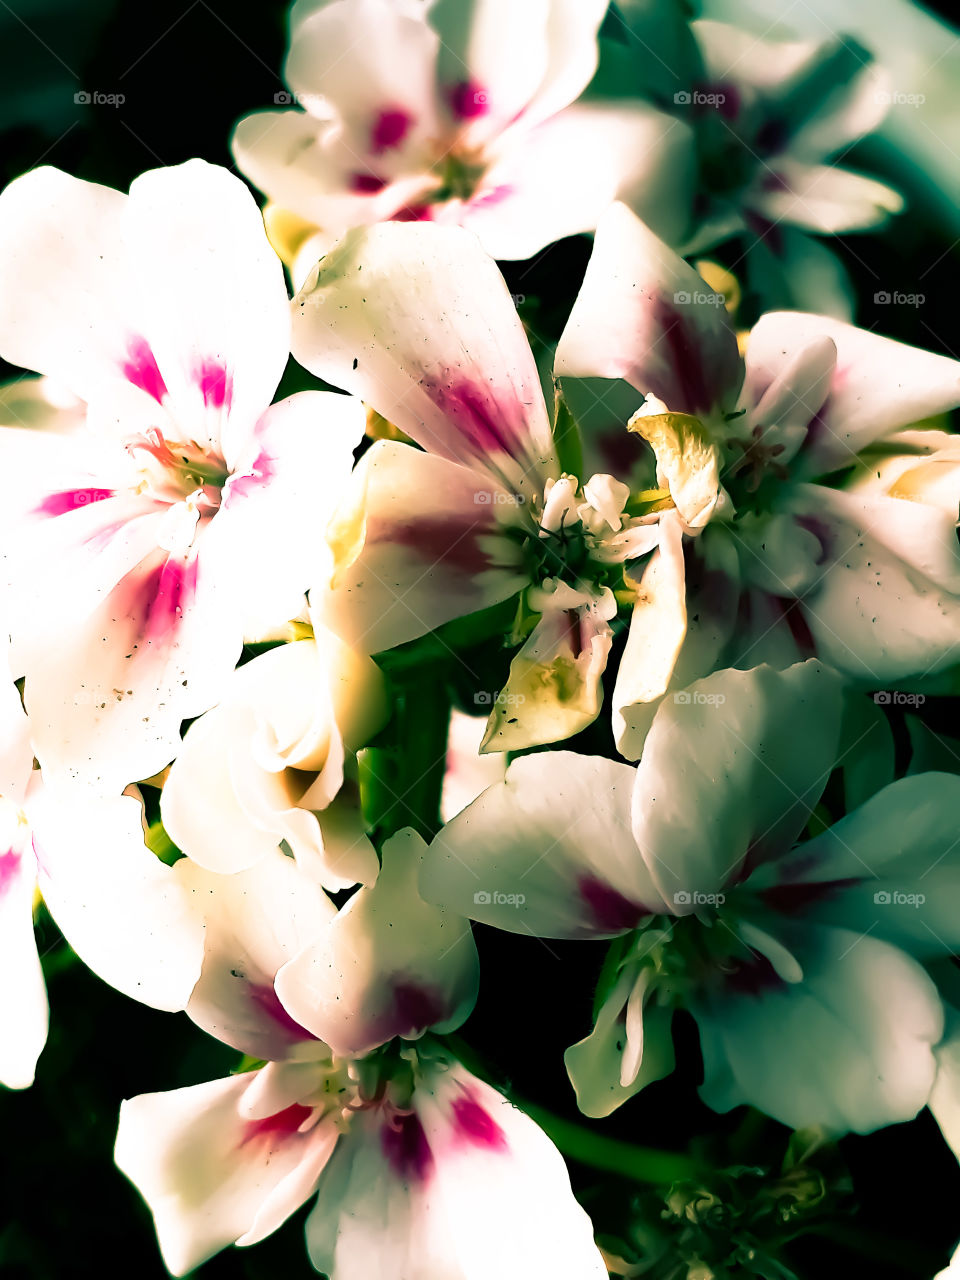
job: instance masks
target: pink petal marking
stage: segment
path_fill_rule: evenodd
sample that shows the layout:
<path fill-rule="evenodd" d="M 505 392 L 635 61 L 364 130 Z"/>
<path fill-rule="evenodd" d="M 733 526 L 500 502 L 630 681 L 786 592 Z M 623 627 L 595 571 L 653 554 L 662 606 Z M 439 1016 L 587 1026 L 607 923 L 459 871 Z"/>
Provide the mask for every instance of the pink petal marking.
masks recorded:
<path fill-rule="evenodd" d="M 83 487 L 74 489 L 58 491 L 47 495 L 36 509 L 36 514 L 55 517 L 114 496 L 114 490 L 105 488 Z"/>
<path fill-rule="evenodd" d="M 272 986 L 248 983 L 248 996 L 258 1013 L 265 1016 L 294 1041 L 310 1041 L 318 1038 L 295 1020 L 285 1009 Z M 232 976 L 245 980 L 241 972 L 234 970 Z"/>
<path fill-rule="evenodd" d="M 381 1133 L 381 1148 L 384 1156 L 395 1174 L 405 1180 L 413 1180 L 422 1183 L 427 1180 L 433 1169 L 433 1157 L 421 1123 L 416 1114 L 393 1112 L 386 1117 Z"/>
<path fill-rule="evenodd" d="M 247 1122 L 244 1128 L 244 1135 L 240 1143 L 241 1147 L 254 1140 L 264 1138 L 271 1141 L 291 1137 L 296 1134 L 301 1125 L 312 1115 L 312 1109 L 300 1103 L 294 1103 L 278 1113 L 260 1119 Z"/>
<path fill-rule="evenodd" d="M 432 208 L 426 204 L 404 206 L 393 214 L 391 220 L 401 222 L 428 221 L 432 219 Z"/>
<path fill-rule="evenodd" d="M 169 394 L 154 355 L 146 340 L 141 337 L 134 337 L 128 344 L 127 358 L 121 363 L 122 371 L 127 380 L 148 394 L 159 403 Z"/>
<path fill-rule="evenodd" d="M 468 80 L 452 85 L 448 90 L 448 100 L 454 116 L 462 121 L 481 117 L 489 113 L 490 109 L 488 94 L 480 84 Z"/>
<path fill-rule="evenodd" d="M 231 499 L 249 497 L 263 485 L 274 479 L 276 475 L 276 457 L 268 452 L 266 448 L 262 448 L 250 466 L 241 472 L 236 472 L 229 478 L 225 487 L 221 505 L 226 507 Z"/>
<path fill-rule="evenodd" d="M 175 559 L 171 557 L 154 566 L 139 582 L 138 594 L 141 604 L 141 635 L 147 642 L 156 643 L 165 639 L 181 620 L 184 611 L 192 602 L 195 596 L 197 583 L 197 561 L 195 557 L 188 559 Z"/>
<path fill-rule="evenodd" d="M 469 201 L 471 208 L 489 208 L 494 207 L 510 197 L 514 192 L 515 188 L 509 184 L 501 184 L 479 192 Z"/>
<path fill-rule="evenodd" d="M 454 1127 L 457 1135 L 472 1145 L 483 1147 L 493 1151 L 506 1151 L 508 1147 L 505 1133 L 492 1117 L 470 1093 L 465 1093 L 453 1102 L 453 1115 Z"/>
<path fill-rule="evenodd" d="M 207 358 L 201 361 L 194 376 L 199 387 L 206 407 L 218 410 L 225 408 L 229 411 L 232 402 L 233 386 L 232 375 L 221 362 L 213 358 Z"/>
<path fill-rule="evenodd" d="M 367 540 L 372 544 L 402 546 L 418 558 L 434 566 L 443 566 L 471 576 L 476 576 L 492 566 L 494 561 L 480 543 L 481 535 L 490 533 L 494 521 L 489 514 L 491 507 L 487 505 L 478 507 L 479 514 L 472 525 L 466 526 L 461 516 L 441 516 L 409 520 L 404 523 L 393 523 L 387 518 L 377 517 L 371 513 L 367 528 Z"/>
<path fill-rule="evenodd" d="M 19 869 L 22 855 L 14 850 L 10 849 L 0 855 L 0 896 L 9 891 L 16 879 Z"/>
<path fill-rule="evenodd" d="M 609 933 L 630 931 L 636 927 L 643 916 L 653 914 L 648 907 L 631 901 L 610 885 L 591 874 L 585 874 L 578 879 L 578 890 L 583 903 L 588 907 L 595 927 Z"/>
<path fill-rule="evenodd" d="M 350 176 L 350 191 L 359 194 L 375 194 L 383 190 L 386 185 L 386 180 L 372 173 L 355 172 Z"/>
<path fill-rule="evenodd" d="M 501 404 L 486 385 L 466 382 L 456 384 L 432 383 L 426 380 L 422 384 L 425 391 L 471 446 L 474 452 L 481 457 L 492 452 L 504 453 L 510 456 L 522 456 L 522 447 L 525 431 L 522 408 L 517 403 Z"/>
<path fill-rule="evenodd" d="M 399 107 L 388 107 L 380 110 L 372 126 L 370 136 L 370 150 L 375 155 L 379 155 L 388 150 L 396 148 L 402 143 L 414 121 L 414 117 L 404 109 Z"/>

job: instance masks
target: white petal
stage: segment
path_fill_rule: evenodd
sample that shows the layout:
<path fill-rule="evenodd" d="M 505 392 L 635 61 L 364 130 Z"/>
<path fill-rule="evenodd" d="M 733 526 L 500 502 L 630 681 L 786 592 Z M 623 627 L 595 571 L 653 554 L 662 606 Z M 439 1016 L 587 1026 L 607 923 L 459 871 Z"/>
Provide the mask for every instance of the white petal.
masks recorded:
<path fill-rule="evenodd" d="M 477 800 L 443 828 L 430 847 L 421 878 L 421 895 L 463 915 L 513 932 L 545 937 L 610 937 L 630 930 L 646 915 L 666 910 L 640 857 L 630 829 L 630 795 L 635 773 L 629 766 L 598 757 L 556 751 L 519 757 L 510 764 L 504 782 L 488 788 Z"/>
<path fill-rule="evenodd" d="M 350 233 L 322 260 L 294 301 L 293 352 L 301 364 L 333 384 L 352 391 L 425 448 L 441 456 L 478 468 L 489 468 L 519 493 L 539 492 L 545 477 L 555 473 L 556 465 L 550 429 L 536 368 L 520 319 L 500 273 L 470 234 L 460 228 L 391 223 Z"/>
<path fill-rule="evenodd" d="M 141 803 L 131 796 L 99 800 L 86 795 L 48 788 L 30 801 L 39 868 L 39 885 L 45 901 L 67 941 L 89 968 L 120 992 L 156 1008 L 173 1011 L 185 1009 L 200 972 L 203 943 L 202 921 L 193 911 L 174 870 L 161 862 L 144 845 Z"/>
<path fill-rule="evenodd" d="M 424 846 L 420 837 L 408 828 L 384 844 L 381 871 L 374 886 L 361 888 L 316 941 L 280 970 L 276 990 L 287 1011 L 342 1056 L 361 1056 L 396 1036 L 417 1040 L 428 1028 L 440 1032 L 452 1031 L 464 1021 L 475 1003 L 479 978 L 479 963 L 468 920 L 422 902 L 416 888 Z"/>
<path fill-rule="evenodd" d="M 0 966 L 4 975 L 0 996 L 0 1083 L 10 1089 L 23 1089 L 32 1084 L 37 1060 L 46 1042 L 48 1022 L 48 1007 L 44 980 L 34 935 L 33 908 L 37 869 L 28 829 L 18 823 L 18 816 L 10 800 L 0 800 L 0 820 L 3 824 L 0 848 Z"/>
<path fill-rule="evenodd" d="M 168 1092 L 141 1095 L 122 1103 L 115 1153 L 116 1164 L 136 1186 L 152 1211 L 165 1265 L 175 1275 L 184 1275 L 224 1247 L 235 1242 L 254 1243 L 276 1228 L 310 1196 L 338 1138 L 336 1130 L 322 1124 L 301 1135 L 296 1129 L 310 1111 L 297 1103 L 277 1116 L 248 1121 L 238 1111 L 252 1078 L 248 1074 Z"/>
<path fill-rule="evenodd" d="M 480 755 L 480 746 L 485 733 L 487 719 L 485 715 L 470 716 L 455 710 L 451 714 L 448 736 L 444 779 L 440 813 L 446 823 L 479 796 L 486 787 L 503 780 L 507 765 L 506 755 L 499 753 Z"/>

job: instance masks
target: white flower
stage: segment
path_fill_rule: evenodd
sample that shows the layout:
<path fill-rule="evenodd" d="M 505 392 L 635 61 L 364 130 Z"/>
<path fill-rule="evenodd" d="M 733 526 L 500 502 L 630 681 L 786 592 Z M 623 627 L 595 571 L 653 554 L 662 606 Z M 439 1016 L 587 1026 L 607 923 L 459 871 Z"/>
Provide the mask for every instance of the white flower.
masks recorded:
<path fill-rule="evenodd" d="M 354 755 L 385 722 L 388 710 L 383 677 L 371 659 L 358 656 L 333 635 L 318 626 L 311 637 L 279 645 L 236 670 L 220 704 L 192 724 L 163 787 L 161 807 L 164 826 L 174 843 L 197 864 L 224 874 L 248 868 L 283 844 L 303 868 L 331 892 L 377 878 L 377 857 L 364 829 Z"/>
<path fill-rule="evenodd" d="M 629 424 L 655 450 L 659 484 L 669 491 L 672 508 L 660 516 L 661 543 L 639 581 L 634 617 L 613 697 L 618 748 L 636 760 L 657 698 L 724 664 L 788 663 L 814 652 L 850 677 L 878 685 L 900 677 L 939 671 L 955 660 L 960 632 L 960 551 L 956 536 L 960 473 L 942 454 L 897 486 L 864 481 L 846 490 L 831 480 L 835 473 L 863 468 L 874 445 L 924 457 L 930 452 L 901 428 L 960 404 L 960 363 L 820 316 L 783 312 L 764 315 L 749 336 L 743 360 L 724 308 L 698 275 L 623 206 L 614 206 L 600 225 L 587 275 L 557 350 L 558 375 L 623 379 L 648 398 Z"/>
<path fill-rule="evenodd" d="M 842 704 L 838 676 L 811 660 L 779 673 L 767 667 L 717 673 L 660 704 L 639 767 L 557 751 L 526 756 L 439 833 L 425 858 L 420 890 L 426 898 L 500 928 L 547 937 L 621 939 L 593 1032 L 566 1055 L 582 1110 L 605 1116 L 644 1085 L 672 1070 L 671 1018 L 676 1007 L 690 1011 L 699 1027 L 704 1063 L 703 1099 L 720 1112 L 748 1102 L 794 1128 L 815 1124 L 861 1132 L 911 1118 L 928 1102 L 936 1071 L 935 1048 L 943 1035 L 943 1003 L 920 961 L 953 951 L 960 940 L 954 894 L 959 856 L 955 828 L 960 779 L 948 774 L 921 774 L 889 785 L 821 835 L 793 848 L 835 765 Z"/>
<path fill-rule="evenodd" d="M 336 1280 L 366 1280 L 373 1274 L 416 1280 L 476 1280 L 494 1274 L 521 1279 L 543 1267 L 564 1280 L 600 1280 L 606 1274 L 586 1216 L 574 1201 L 560 1155 L 533 1123 L 423 1032 L 456 1027 L 468 1015 L 476 995 L 478 965 L 468 923 L 420 901 L 415 886 L 423 843 L 409 830 L 386 842 L 383 869 L 375 887 L 361 889 L 339 914 L 288 858 L 261 862 L 251 870 L 222 878 L 180 862 L 176 867 L 203 904 L 208 945 L 203 972 L 187 1012 L 207 1031 L 266 1063 L 254 1071 L 168 1093 L 143 1095 L 122 1104 L 115 1160 L 141 1191 L 153 1211 L 165 1264 L 179 1276 L 230 1243 L 250 1245 L 264 1238 L 316 1192 L 318 1199 L 306 1223 L 307 1246 L 313 1265 Z"/>
<path fill-rule="evenodd" d="M 277 97 L 305 109 L 261 111 L 239 121 L 232 143 L 238 165 L 284 213 L 297 215 L 294 276 L 298 284 L 326 245 L 349 227 L 390 219 L 454 222 L 471 228 L 495 257 L 527 258 L 554 239 L 594 228 L 600 212 L 619 194 L 631 193 L 649 217 L 675 223 L 687 201 L 692 155 L 688 128 L 638 101 L 571 104 L 586 86 L 597 65 L 596 33 L 607 7 L 606 0 L 440 0 L 428 5 L 399 0 L 338 0 L 294 6 L 285 75 L 293 93 Z"/>
<path fill-rule="evenodd" d="M 329 381 L 353 391 L 423 447 L 424 452 L 397 441 L 379 441 L 363 456 L 330 531 L 336 565 L 324 599 L 318 581 L 313 604 L 329 626 L 360 651 L 375 652 L 395 646 L 456 618 L 508 599 L 526 587 L 527 625 L 506 686 L 493 700 L 485 748 L 503 750 L 565 738 L 596 719 L 616 604 L 612 589 L 623 580 L 622 563 L 652 550 L 659 538 L 655 516 L 626 514 L 628 488 L 609 475 L 595 475 L 585 482 L 561 472 L 534 360 L 501 275 L 470 234 L 461 229 L 387 224 L 351 232 L 317 267 L 294 302 L 294 352 L 301 363 Z"/>
<path fill-rule="evenodd" d="M 351 466 L 350 448 L 362 431 L 362 408 L 344 397 L 308 392 L 269 404 L 288 357 L 290 323 L 281 265 L 268 245 L 258 210 L 242 183 L 224 170 L 192 160 L 181 166 L 143 174 L 126 195 L 42 167 L 13 182 L 0 197 L 0 352 L 6 359 L 53 376 L 87 405 L 84 427 L 67 434 L 4 429 L 0 435 L 4 471 L 3 560 L 11 583 L 10 620 L 13 674 L 24 675 L 36 749 L 48 777 L 79 779 L 114 793 L 164 767 L 179 744 L 179 724 L 214 703 L 239 654 L 244 633 L 298 614 L 330 507 Z"/>

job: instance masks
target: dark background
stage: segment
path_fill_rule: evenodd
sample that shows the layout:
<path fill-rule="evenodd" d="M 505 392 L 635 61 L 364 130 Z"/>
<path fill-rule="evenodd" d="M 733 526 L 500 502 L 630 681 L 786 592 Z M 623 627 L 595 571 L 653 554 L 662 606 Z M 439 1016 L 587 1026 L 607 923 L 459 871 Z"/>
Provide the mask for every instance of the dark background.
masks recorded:
<path fill-rule="evenodd" d="M 273 102 L 285 46 L 285 3 L 121 3 L 116 0 L 0 0 L 0 184 L 41 162 L 124 190 L 141 170 L 197 156 L 230 166 L 227 137 L 237 116 Z M 195 1083 L 229 1071 L 236 1056 L 203 1035 L 183 1016 L 158 1015 L 118 995 L 74 963 L 51 922 L 42 918 L 38 933 L 50 990 L 52 1031 L 32 1091 L 0 1094 L 0 1147 L 5 1188 L 0 1196 L 0 1274 L 7 1280 L 60 1280 L 120 1272 L 148 1280 L 164 1276 L 146 1210 L 110 1159 L 119 1101 L 136 1093 Z M 807 1274 L 870 1275 L 875 1280 L 925 1280 L 943 1265 L 957 1229 L 960 1175 L 927 1114 L 918 1121 L 841 1144 L 854 1179 L 856 1212 L 833 1235 L 806 1239 L 793 1258 Z M 479 929 L 484 989 L 466 1034 L 517 1093 L 577 1119 L 562 1063 L 562 1049 L 588 1031 L 593 986 L 603 957 L 602 945 L 544 943 Z M 918 206 L 882 234 L 837 243 L 863 300 L 860 323 L 948 354 L 957 354 L 958 257 L 950 235 Z M 697 1054 L 691 1027 L 679 1028 L 689 1047 L 676 1076 L 651 1088 L 597 1130 L 640 1143 L 681 1149 L 698 1134 L 726 1135 L 739 1127 L 743 1113 L 718 1118 L 696 1100 Z M 531 264 L 510 264 L 506 271 L 512 290 L 538 302 L 537 330 L 555 339 L 586 263 L 590 243 L 582 238 L 552 247 Z M 239 1276 L 257 1280 L 312 1275 L 302 1244 L 303 1210 L 270 1240 L 252 1250 L 228 1250 L 202 1269 L 204 1280 Z M 573 1166 L 574 1181 L 594 1204 L 604 1204 L 607 1184 L 592 1171 Z M 873 306 L 876 290 L 925 293 L 923 308 Z M 952 702 L 931 700 L 926 713 L 941 731 L 960 735 Z M 771 1121 L 762 1131 L 761 1151 L 778 1161 L 788 1134 Z M 126 95 L 121 106 L 76 104 L 75 92 Z M 17 373 L 0 363 L 0 377 Z"/>

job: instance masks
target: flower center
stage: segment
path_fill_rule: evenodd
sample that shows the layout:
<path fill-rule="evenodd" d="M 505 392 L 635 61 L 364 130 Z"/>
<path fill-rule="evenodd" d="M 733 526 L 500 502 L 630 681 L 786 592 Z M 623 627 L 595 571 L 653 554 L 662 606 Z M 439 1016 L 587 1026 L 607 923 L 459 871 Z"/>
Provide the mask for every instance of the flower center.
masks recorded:
<path fill-rule="evenodd" d="M 137 465 L 136 490 L 171 504 L 192 498 L 203 514 L 212 514 L 220 505 L 221 490 L 229 475 L 226 463 L 220 455 L 192 442 L 168 441 L 158 428 L 150 428 L 145 433 L 127 438 L 124 446 Z"/>

